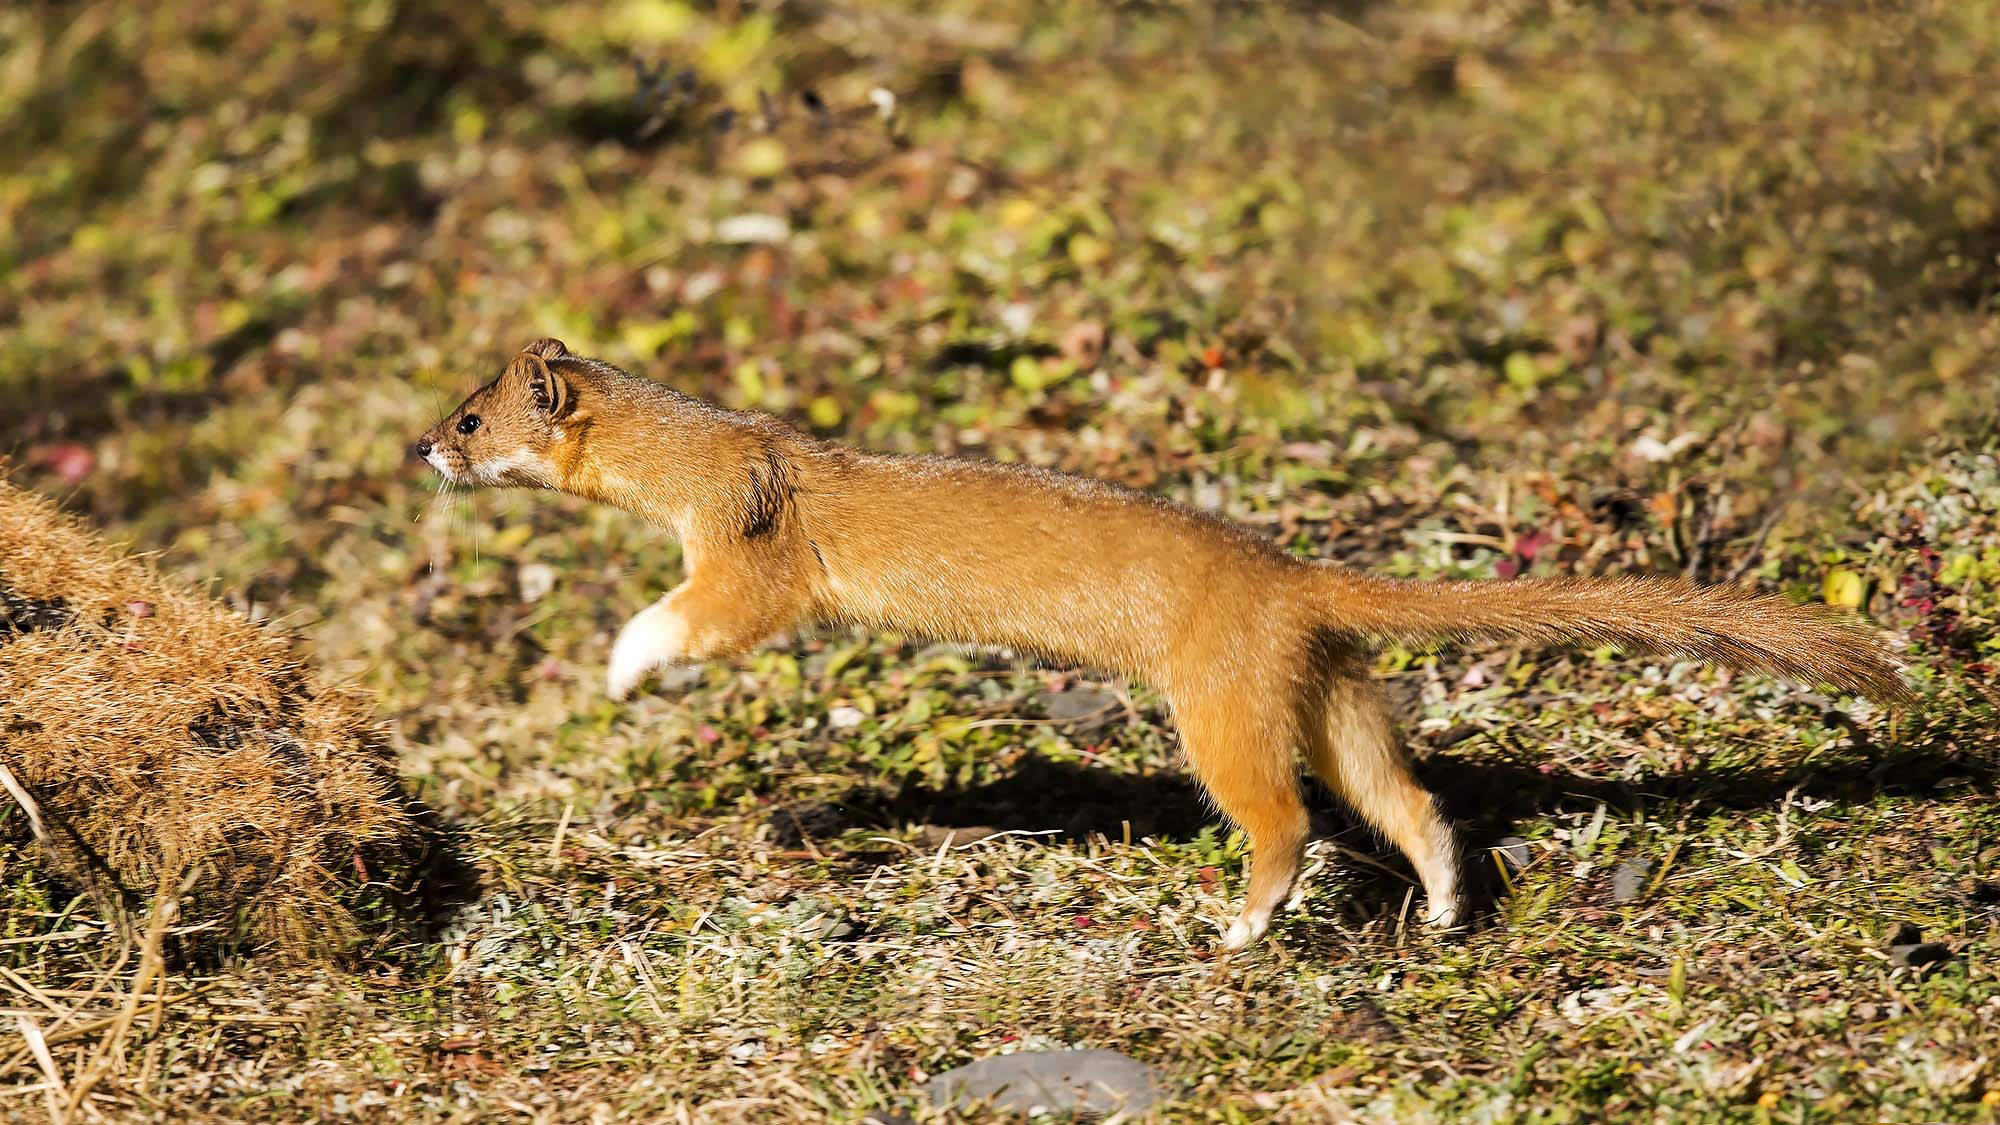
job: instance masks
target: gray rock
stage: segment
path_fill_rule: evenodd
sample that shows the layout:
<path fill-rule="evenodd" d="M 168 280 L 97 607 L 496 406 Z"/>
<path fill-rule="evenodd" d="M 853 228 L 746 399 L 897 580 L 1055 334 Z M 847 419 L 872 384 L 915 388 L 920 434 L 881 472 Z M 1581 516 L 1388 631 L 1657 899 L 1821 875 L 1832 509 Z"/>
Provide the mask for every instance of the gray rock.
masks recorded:
<path fill-rule="evenodd" d="M 1107 1113 L 1140 1110 L 1152 1106 L 1164 1096 L 1161 1084 L 1150 1067 L 1118 1052 L 1099 1049 L 1027 1052 L 989 1057 L 933 1077 L 923 1090 L 935 1106 L 967 1109 L 977 1106 L 1022 1113 L 1034 1111 Z"/>
<path fill-rule="evenodd" d="M 1644 859 L 1630 859 L 1620 864 L 1614 871 L 1612 882 L 1612 891 L 1615 902 L 1628 903 L 1637 900 L 1646 888 L 1647 880 L 1653 868 L 1652 861 Z"/>
<path fill-rule="evenodd" d="M 1949 959 L 1951 955 L 1949 948 L 1941 943 L 1924 941 L 1921 928 L 1907 922 L 1899 925 L 1889 937 L 1889 955 L 1892 966 L 1921 970 Z"/>
<path fill-rule="evenodd" d="M 1501 839 L 1494 844 L 1491 850 L 1510 874 L 1524 869 L 1533 860 L 1529 843 L 1523 838 L 1516 836 L 1509 836 Z"/>
<path fill-rule="evenodd" d="M 682 691 L 700 684 L 704 680 L 707 666 L 697 663 L 671 665 L 658 673 L 659 690 L 663 692 Z"/>
<path fill-rule="evenodd" d="M 802 847 L 807 839 L 820 840 L 839 836 L 848 826 L 848 815 L 839 805 L 821 801 L 805 801 L 778 806 L 771 811 L 766 821 L 772 833 L 773 842 L 780 848 L 795 849 Z"/>
<path fill-rule="evenodd" d="M 1117 697 L 1109 693 L 1089 688 L 1078 687 L 1062 692 L 1041 692 L 1036 700 L 1048 718 L 1057 722 L 1075 722 L 1106 719 L 1113 715 L 1118 705 Z"/>
<path fill-rule="evenodd" d="M 946 826 L 928 825 L 921 829 L 918 839 L 921 846 L 931 851 L 947 845 L 958 846 L 986 839 L 999 834 L 1003 830 L 989 826 Z"/>
<path fill-rule="evenodd" d="M 1944 944 L 1933 942 L 1922 942 L 1891 946 L 1890 961 L 1893 966 L 1920 969 L 1948 960 L 1952 954 Z"/>

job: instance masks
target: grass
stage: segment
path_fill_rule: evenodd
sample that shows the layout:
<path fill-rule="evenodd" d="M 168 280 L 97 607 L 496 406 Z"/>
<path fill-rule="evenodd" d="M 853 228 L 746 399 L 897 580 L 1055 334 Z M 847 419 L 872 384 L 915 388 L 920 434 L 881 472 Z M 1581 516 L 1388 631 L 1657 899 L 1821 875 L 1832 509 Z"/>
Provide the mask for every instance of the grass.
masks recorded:
<path fill-rule="evenodd" d="M 362 963 L 300 972 L 255 956 L 172 967 L 173 1003 L 97 1095 L 105 1115 L 173 1120 L 842 1120 L 909 1111 L 922 1078 L 993 1052 L 1059 1044 L 1118 1048 L 1155 1066 L 1175 1096 L 1163 1120 L 1719 1121 L 1988 1120 L 1996 1115 L 1994 630 L 2000 599 L 2000 484 L 1991 417 L 2000 114 L 1981 81 L 2000 53 L 1994 4 L 1215 6 L 500 3 L 462 12 L 412 3 L 196 5 L 77 4 L 0 14 L 0 438 L 16 474 L 245 612 L 301 634 L 322 674 L 373 694 L 413 791 L 443 819 L 479 887 Z M 1309 889 L 1252 956 L 1211 955 L 1240 883 L 1241 847 L 1187 783 L 1157 699 L 1142 689 L 905 638 L 806 632 L 616 707 L 598 689 L 614 628 L 680 574 L 675 544 L 619 515 L 544 495 L 440 496 L 403 446 L 526 340 L 543 334 L 731 406 L 764 408 L 853 443 L 1030 461 L 1122 480 L 1224 511 L 1301 550 L 1422 577 L 1668 571 L 1856 602 L 1905 642 L 1926 702 L 1900 717 L 1786 684 L 1589 653 L 1388 651 L 1381 662 L 1424 772 L 1468 837 L 1484 912 L 1468 936 L 1417 930 L 1407 868 L 1321 796 Z M 22 1009 L 115 968 L 118 941 L 22 850 L 0 851 L 0 992 Z M 1924 970 L 1892 964 L 1887 936 L 1907 922 L 1952 954 Z M 13 1058 L 0 1107 L 34 1115 L 42 1071 Z"/>

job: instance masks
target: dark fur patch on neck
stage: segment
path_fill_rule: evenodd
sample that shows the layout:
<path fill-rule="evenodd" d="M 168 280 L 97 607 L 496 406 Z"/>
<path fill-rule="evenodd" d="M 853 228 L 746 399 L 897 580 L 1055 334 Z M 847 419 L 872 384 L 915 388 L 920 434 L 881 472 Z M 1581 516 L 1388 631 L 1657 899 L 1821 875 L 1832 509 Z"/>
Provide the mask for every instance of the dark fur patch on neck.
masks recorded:
<path fill-rule="evenodd" d="M 758 538 L 774 531 L 791 505 L 795 488 L 791 466 L 776 449 L 767 449 L 765 453 L 764 465 L 751 468 L 744 517 L 744 534 L 746 538 Z"/>

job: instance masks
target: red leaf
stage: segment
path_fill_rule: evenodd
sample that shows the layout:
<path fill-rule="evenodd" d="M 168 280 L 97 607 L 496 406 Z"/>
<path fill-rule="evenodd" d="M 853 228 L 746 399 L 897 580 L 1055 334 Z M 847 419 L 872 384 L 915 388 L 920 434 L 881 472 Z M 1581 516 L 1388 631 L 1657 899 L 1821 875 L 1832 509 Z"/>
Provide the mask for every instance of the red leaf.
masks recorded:
<path fill-rule="evenodd" d="M 72 485 L 80 483 L 96 469 L 96 459 L 94 453 L 87 447 L 77 443 L 63 443 L 47 450 L 42 459 L 64 483 Z"/>
<path fill-rule="evenodd" d="M 1553 542 L 1553 537 L 1545 531 L 1537 530 L 1528 535 L 1517 538 L 1515 542 L 1515 552 L 1523 562 L 1532 562 L 1540 550 Z"/>

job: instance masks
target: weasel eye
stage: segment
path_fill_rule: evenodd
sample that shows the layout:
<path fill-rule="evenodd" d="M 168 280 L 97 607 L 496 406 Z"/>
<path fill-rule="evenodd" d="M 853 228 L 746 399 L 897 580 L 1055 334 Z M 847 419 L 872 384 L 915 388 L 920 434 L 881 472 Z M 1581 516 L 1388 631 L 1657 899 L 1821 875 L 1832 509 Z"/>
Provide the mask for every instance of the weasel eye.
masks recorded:
<path fill-rule="evenodd" d="M 462 435 L 470 435 L 479 429 L 483 421 L 477 414 L 468 414 L 462 418 L 455 428 Z"/>

